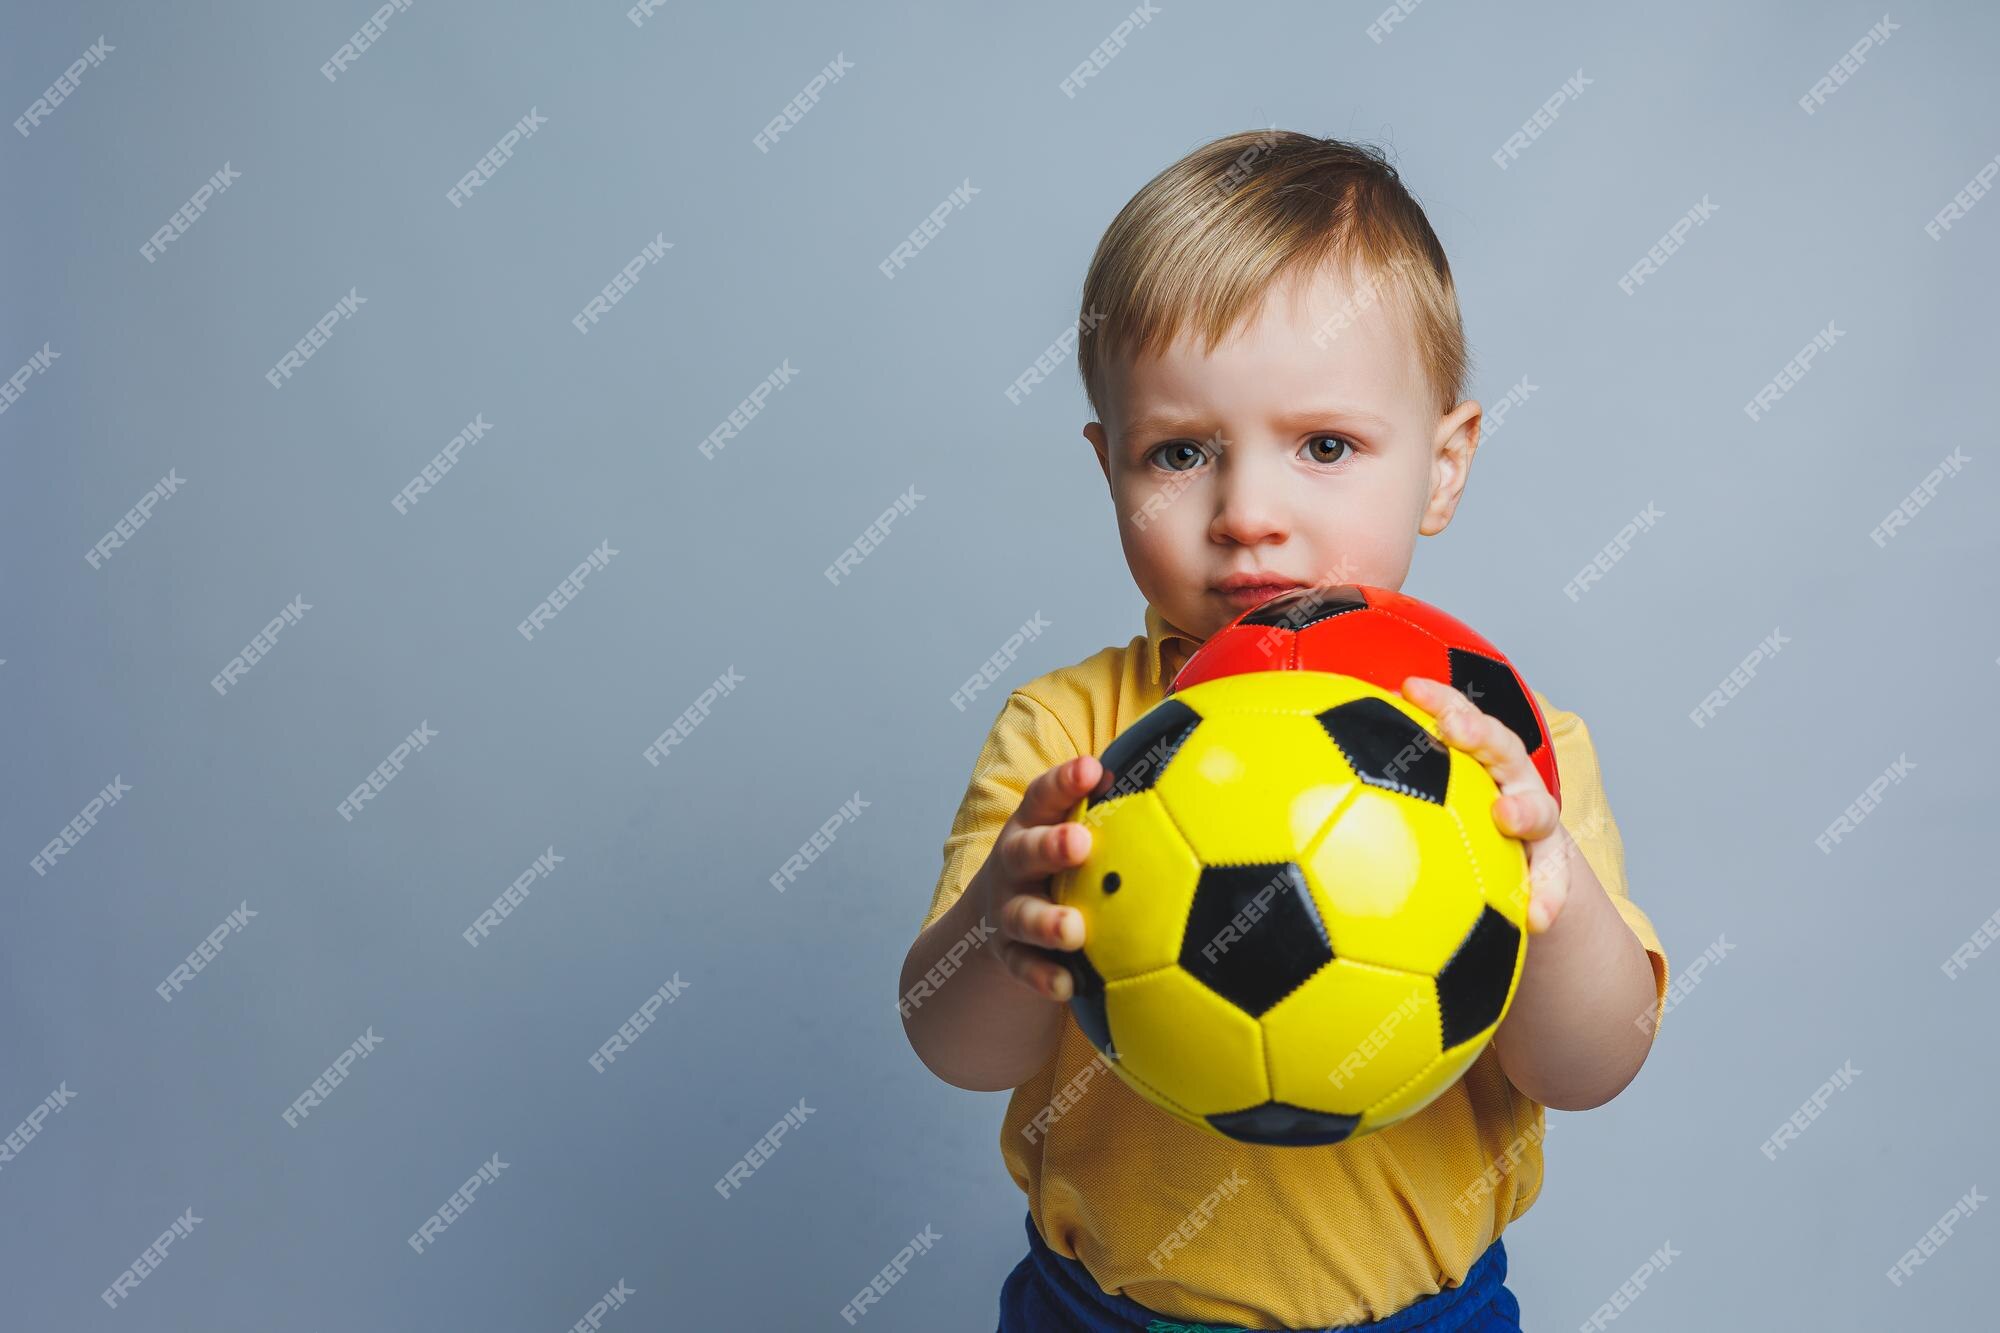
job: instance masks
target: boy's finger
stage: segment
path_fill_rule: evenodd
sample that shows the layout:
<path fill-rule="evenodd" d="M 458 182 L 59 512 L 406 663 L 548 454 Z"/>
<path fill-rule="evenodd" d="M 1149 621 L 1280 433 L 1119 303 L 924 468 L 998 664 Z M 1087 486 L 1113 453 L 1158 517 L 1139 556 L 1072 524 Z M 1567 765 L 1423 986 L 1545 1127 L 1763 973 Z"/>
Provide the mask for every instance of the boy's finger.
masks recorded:
<path fill-rule="evenodd" d="M 1021 827 L 1033 827 L 1057 823 L 1067 819 L 1077 803 L 1098 779 L 1101 772 L 1099 761 L 1093 756 L 1081 755 L 1038 776 L 1028 784 L 1014 819 Z"/>
<path fill-rule="evenodd" d="M 1003 943 L 1001 951 L 1002 959 L 1009 972 L 1017 979 L 1046 998 L 1058 1002 L 1066 1002 L 1073 993 L 1073 980 L 1065 966 L 1045 952 L 1030 945 L 1018 943 Z"/>
<path fill-rule="evenodd" d="M 1044 880 L 1049 876 L 1080 863 L 1087 856 L 1091 843 L 1091 832 L 1075 822 L 1063 822 L 1044 826 L 1004 830 L 999 842 L 1001 867 L 1016 884 Z"/>
<path fill-rule="evenodd" d="M 1531 898 L 1527 916 L 1531 934 L 1543 933 L 1552 925 L 1566 903 L 1567 897 L 1566 887 L 1560 888 L 1538 889 Z"/>
<path fill-rule="evenodd" d="M 1480 708 L 1457 689 L 1442 682 L 1422 677 L 1410 677 L 1404 681 L 1404 694 L 1438 719 L 1440 736 L 1447 742 L 1467 752 L 1485 766 L 1504 795 L 1546 790 L 1546 785 L 1529 759 L 1519 735 Z"/>
<path fill-rule="evenodd" d="M 1531 842 L 1552 835 L 1559 825 L 1560 817 L 1556 800 L 1545 789 L 1537 791 L 1521 791 L 1500 796 L 1495 801 L 1496 822 L 1508 835 L 1525 842 Z"/>
<path fill-rule="evenodd" d="M 1022 893 L 1014 896 L 1002 907 L 1000 924 L 1004 937 L 1040 946 L 1061 949 L 1081 948 L 1084 933 L 1081 916 L 1072 908 L 1061 906 L 1037 895 Z"/>
<path fill-rule="evenodd" d="M 1547 930 L 1567 902 L 1569 881 L 1564 849 L 1539 845 L 1530 852 L 1528 872 L 1530 899 L 1527 915 L 1530 934 L 1538 934 Z"/>

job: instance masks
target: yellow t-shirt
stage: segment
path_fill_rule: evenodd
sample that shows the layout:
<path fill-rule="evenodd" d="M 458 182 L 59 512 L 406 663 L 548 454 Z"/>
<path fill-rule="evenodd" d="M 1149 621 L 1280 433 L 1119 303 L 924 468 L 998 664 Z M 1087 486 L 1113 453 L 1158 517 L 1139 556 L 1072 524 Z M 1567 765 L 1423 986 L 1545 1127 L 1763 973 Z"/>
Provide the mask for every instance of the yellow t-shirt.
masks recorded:
<path fill-rule="evenodd" d="M 1462 1279 L 1470 1265 L 1540 1193 L 1545 1107 L 1512 1087 L 1489 1044 L 1459 1080 L 1414 1116 L 1356 1140 L 1315 1147 L 1279 1147 L 1235 1142 L 1191 1128 L 1146 1101 L 1115 1077 L 1071 1017 L 1050 1059 L 1013 1092 L 1001 1128 L 1001 1152 L 1047 1245 L 1081 1262 L 1101 1286 L 1173 1319 L 1257 1327 L 1314 1327 L 1378 1319 Z M 1081 752 L 1095 755 L 1156 702 L 1197 641 L 1147 606 L 1144 634 L 1012 690 L 987 737 L 943 848 L 943 869 L 923 926 L 935 921 L 962 893 L 1033 777 Z M 1620 836 L 1606 802 L 1590 736 L 1582 721 L 1534 692 L 1553 738 L 1563 791 L 1562 822 L 1653 962 L 1658 992 L 1654 1031 L 1664 1008 L 1668 962 L 1649 918 L 1628 896 Z M 1175 1229 L 1187 1240 L 1159 1263 L 1152 1258 Z"/>

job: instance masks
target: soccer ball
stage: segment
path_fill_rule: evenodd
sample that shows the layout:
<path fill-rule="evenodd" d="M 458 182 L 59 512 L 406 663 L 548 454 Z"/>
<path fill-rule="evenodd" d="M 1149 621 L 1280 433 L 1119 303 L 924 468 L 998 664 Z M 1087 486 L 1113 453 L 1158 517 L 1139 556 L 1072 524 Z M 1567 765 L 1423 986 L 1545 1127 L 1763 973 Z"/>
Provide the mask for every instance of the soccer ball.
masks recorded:
<path fill-rule="evenodd" d="M 1406 594 L 1369 585 L 1343 584 L 1293 589 L 1240 614 L 1202 644 L 1175 676 L 1168 693 L 1220 676 L 1259 670 L 1315 670 L 1353 675 L 1399 695 L 1403 679 L 1415 674 L 1449 683 L 1516 733 L 1559 806 L 1561 793 L 1553 745 L 1538 704 L 1507 657 L 1478 633 L 1438 608 Z"/>
<path fill-rule="evenodd" d="M 1428 730 L 1429 715 L 1393 693 L 1349 675 L 1292 669 L 1228 675 L 1177 690 L 1120 733 L 1100 756 L 1105 775 L 1070 816 L 1093 830 L 1089 857 L 1053 878 L 1053 898 L 1083 915 L 1084 947 L 1059 953 L 1075 981 L 1070 1007 L 1077 1023 L 1117 1074 L 1140 1095 L 1185 1123 L 1241 1142 L 1301 1146 L 1332 1144 L 1388 1126 L 1420 1110 L 1461 1075 L 1490 1040 L 1513 995 L 1526 958 L 1527 861 L 1523 844 L 1501 833 L 1489 813 L 1499 791 L 1481 764 Z"/>

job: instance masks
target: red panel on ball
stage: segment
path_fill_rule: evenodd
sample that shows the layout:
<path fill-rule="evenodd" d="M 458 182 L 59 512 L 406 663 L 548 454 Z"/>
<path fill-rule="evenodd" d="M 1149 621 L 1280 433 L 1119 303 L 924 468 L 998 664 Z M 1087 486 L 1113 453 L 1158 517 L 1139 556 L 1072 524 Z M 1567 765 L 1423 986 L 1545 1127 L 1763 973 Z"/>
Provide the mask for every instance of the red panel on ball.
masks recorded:
<path fill-rule="evenodd" d="M 1329 671 L 1355 676 L 1391 693 L 1400 693 L 1402 681 L 1412 674 L 1448 682 L 1452 679 L 1446 644 L 1400 616 L 1381 612 L 1371 607 L 1324 619 L 1297 632 L 1296 668 Z"/>
<path fill-rule="evenodd" d="M 1371 607 L 1391 612 L 1430 632 L 1449 645 L 1475 651 L 1502 661 L 1507 660 L 1499 649 L 1464 623 L 1438 608 L 1402 593 L 1371 587 L 1364 590 Z"/>
<path fill-rule="evenodd" d="M 1494 644 L 1448 613 L 1406 594 L 1365 584 L 1296 589 L 1241 613 L 1200 646 L 1172 681 L 1168 693 L 1219 677 L 1261 670 L 1317 670 L 1353 676 L 1399 696 L 1402 680 L 1414 675 L 1440 680 L 1476 697 L 1474 701 L 1521 736 L 1530 759 L 1560 805 L 1560 781 L 1547 723 L 1533 694 L 1510 661 Z"/>
<path fill-rule="evenodd" d="M 1253 626 L 1232 622 L 1203 643 L 1172 681 L 1170 691 L 1188 688 L 1209 679 L 1255 671 L 1293 669 L 1297 635 L 1291 629 L 1277 626 Z"/>

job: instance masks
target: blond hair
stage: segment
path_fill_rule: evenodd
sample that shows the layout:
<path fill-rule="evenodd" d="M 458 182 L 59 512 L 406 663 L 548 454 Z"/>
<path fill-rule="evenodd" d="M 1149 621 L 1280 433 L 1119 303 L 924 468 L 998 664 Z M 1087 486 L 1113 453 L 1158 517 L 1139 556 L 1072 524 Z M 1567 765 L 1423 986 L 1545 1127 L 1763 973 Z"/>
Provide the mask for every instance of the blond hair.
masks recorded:
<path fill-rule="evenodd" d="M 1422 210 L 1385 157 L 1374 147 L 1290 131 L 1266 130 L 1231 134 L 1200 146 L 1160 172 L 1134 195 L 1107 227 L 1092 259 L 1082 290 L 1078 366 L 1094 414 L 1103 420 L 1107 369 L 1119 359 L 1160 353 L 1186 331 L 1199 333 L 1210 353 L 1281 279 L 1304 275 L 1329 262 L 1356 280 L 1356 307 L 1384 292 L 1404 311 L 1441 414 L 1464 399 L 1471 363 L 1447 256 Z"/>

